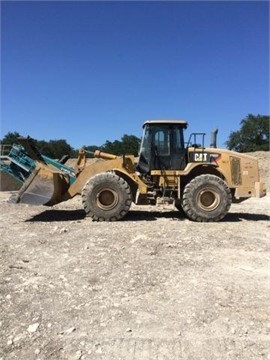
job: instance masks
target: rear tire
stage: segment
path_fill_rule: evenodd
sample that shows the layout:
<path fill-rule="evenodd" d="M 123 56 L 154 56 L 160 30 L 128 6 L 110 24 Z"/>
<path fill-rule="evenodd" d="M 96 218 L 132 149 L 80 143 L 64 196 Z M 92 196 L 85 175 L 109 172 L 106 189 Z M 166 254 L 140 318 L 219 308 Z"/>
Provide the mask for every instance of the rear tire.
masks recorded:
<path fill-rule="evenodd" d="M 130 188 L 128 184 L 124 179 L 112 172 L 98 174 L 88 180 L 82 191 L 82 201 L 85 212 L 89 216 L 95 221 L 115 221 L 124 217 L 129 210 L 132 202 L 132 196 Z"/>
<path fill-rule="evenodd" d="M 183 199 L 182 206 L 188 218 L 194 221 L 201 222 L 215 222 L 220 220 L 225 217 L 229 210 L 231 205 L 232 199 L 231 191 L 223 180 L 217 176 L 204 174 L 196 177 L 186 185 L 183 194 Z"/>

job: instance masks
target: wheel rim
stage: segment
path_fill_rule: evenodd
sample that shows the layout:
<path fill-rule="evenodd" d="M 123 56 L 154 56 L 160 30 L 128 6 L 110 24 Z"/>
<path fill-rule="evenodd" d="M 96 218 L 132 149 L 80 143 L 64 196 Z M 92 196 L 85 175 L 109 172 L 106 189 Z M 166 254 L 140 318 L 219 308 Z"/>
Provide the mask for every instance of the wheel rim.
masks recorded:
<path fill-rule="evenodd" d="M 102 189 L 97 195 L 97 205 L 104 210 L 110 210 L 114 208 L 117 205 L 118 201 L 118 195 L 114 190 L 107 188 L 106 189 Z"/>
<path fill-rule="evenodd" d="M 206 211 L 212 211 L 216 209 L 219 206 L 220 202 L 220 198 L 219 194 L 212 189 L 208 188 L 200 191 L 197 198 L 197 202 L 200 207 L 201 208 Z"/>

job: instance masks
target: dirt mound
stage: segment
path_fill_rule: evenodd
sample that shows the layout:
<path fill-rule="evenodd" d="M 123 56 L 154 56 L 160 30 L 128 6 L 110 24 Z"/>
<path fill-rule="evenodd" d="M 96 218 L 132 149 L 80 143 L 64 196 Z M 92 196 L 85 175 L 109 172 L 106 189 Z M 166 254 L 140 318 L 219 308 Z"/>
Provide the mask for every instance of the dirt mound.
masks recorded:
<path fill-rule="evenodd" d="M 259 165 L 260 177 L 261 181 L 265 183 L 268 191 L 270 190 L 269 175 L 269 169 L 270 171 L 269 162 L 269 156 L 270 152 L 268 151 L 256 151 L 258 152 L 254 152 L 246 153 L 246 154 L 257 158 L 259 163 Z"/>
<path fill-rule="evenodd" d="M 12 176 L 2 171 L 0 171 L 0 191 L 15 191 L 19 190 L 22 184 L 22 183 L 17 180 Z"/>
<path fill-rule="evenodd" d="M 75 169 L 77 161 L 77 158 L 72 158 L 68 160 L 67 159 L 66 165 L 73 168 L 74 169 Z M 91 159 L 87 159 L 87 165 L 89 165 L 96 162 L 97 161 L 99 160 L 95 158 L 89 158 Z"/>

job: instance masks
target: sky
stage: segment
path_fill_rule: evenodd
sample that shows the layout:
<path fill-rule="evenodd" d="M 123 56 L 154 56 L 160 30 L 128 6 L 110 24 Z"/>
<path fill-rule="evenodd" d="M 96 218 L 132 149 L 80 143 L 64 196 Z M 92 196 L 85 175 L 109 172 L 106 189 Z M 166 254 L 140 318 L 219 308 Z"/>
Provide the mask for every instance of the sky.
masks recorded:
<path fill-rule="evenodd" d="M 9 132 L 15 132 L 41 140 L 65 139 L 74 149 L 86 145 L 101 145 L 108 141 L 120 140 L 124 134 L 142 136 L 142 125 L 146 120 L 165 119 L 187 120 L 189 124 L 186 134 L 186 140 L 191 132 L 206 132 L 206 145 L 210 144 L 210 131 L 218 127 L 218 146 L 223 148 L 231 132 L 240 129 L 240 121 L 249 114 L 269 115 L 269 1 L 98 1 L 49 1 L 45 2 L 1 1 L 1 139 Z"/>

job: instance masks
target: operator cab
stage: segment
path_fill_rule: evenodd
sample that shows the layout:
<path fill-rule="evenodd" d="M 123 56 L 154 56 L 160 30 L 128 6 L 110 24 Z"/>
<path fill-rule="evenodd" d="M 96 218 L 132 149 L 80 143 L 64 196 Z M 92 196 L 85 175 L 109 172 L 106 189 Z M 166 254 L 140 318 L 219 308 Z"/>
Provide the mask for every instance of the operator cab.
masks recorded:
<path fill-rule="evenodd" d="M 173 121 L 157 120 L 155 121 L 146 121 L 143 126 L 143 134 L 139 156 L 139 159 L 137 167 L 138 171 L 143 174 L 147 174 L 151 172 L 151 170 L 181 170 L 185 168 L 186 164 L 186 157 L 183 130 L 187 128 L 188 123 L 185 121 Z"/>

